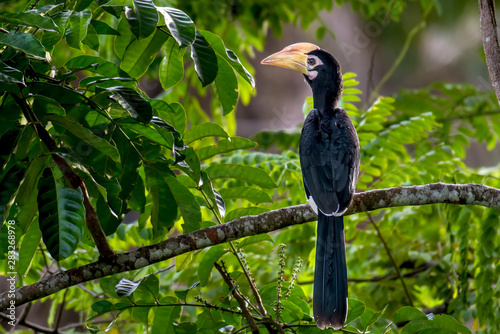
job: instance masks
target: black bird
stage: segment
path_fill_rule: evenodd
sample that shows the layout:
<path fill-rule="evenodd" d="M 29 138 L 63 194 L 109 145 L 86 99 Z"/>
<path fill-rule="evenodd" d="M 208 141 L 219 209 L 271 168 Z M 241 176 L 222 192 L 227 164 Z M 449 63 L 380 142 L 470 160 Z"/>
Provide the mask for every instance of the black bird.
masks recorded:
<path fill-rule="evenodd" d="M 359 170 L 360 154 L 358 137 L 352 122 L 346 112 L 337 106 L 342 90 L 342 75 L 339 63 L 331 54 L 310 43 L 296 43 L 264 59 L 261 64 L 273 65 L 295 70 L 302 73 L 313 94 L 314 107 L 307 116 L 302 130 L 299 149 L 301 166 L 306 195 L 312 208 L 318 213 L 316 256 L 313 301 L 314 320 L 320 329 L 330 328 L 340 329 L 346 321 L 348 291 L 343 216 L 351 202 L 355 190 Z"/>

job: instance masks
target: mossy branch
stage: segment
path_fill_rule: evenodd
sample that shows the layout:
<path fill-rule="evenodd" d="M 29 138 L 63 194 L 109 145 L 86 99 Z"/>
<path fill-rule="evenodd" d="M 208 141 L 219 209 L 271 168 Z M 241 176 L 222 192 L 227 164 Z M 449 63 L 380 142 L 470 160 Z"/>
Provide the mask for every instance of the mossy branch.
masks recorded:
<path fill-rule="evenodd" d="M 293 225 L 314 221 L 318 218 L 309 205 L 304 204 L 271 211 L 255 216 L 249 216 L 238 218 L 230 222 L 174 237 L 153 245 L 141 247 L 133 251 L 121 253 L 111 258 L 104 258 L 92 263 L 51 275 L 37 283 L 17 288 L 13 299 L 9 291 L 0 294 L 0 311 L 7 309 L 12 304 L 18 306 L 50 295 L 80 283 L 127 271 L 139 269 L 174 257 L 185 253 L 249 236 L 275 231 Z M 353 201 L 346 215 L 386 208 L 401 206 L 410 206 L 443 203 L 449 203 L 463 205 L 476 205 L 500 210 L 500 190 L 479 184 L 454 184 L 434 183 L 420 186 L 398 187 L 369 191 L 355 194 Z"/>

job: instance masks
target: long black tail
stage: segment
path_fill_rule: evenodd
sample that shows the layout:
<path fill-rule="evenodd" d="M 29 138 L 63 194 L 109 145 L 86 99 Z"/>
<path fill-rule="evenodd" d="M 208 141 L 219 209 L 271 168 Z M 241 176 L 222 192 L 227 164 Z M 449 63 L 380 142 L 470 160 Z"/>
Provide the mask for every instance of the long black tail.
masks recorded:
<path fill-rule="evenodd" d="M 316 255 L 313 302 L 314 319 L 318 327 L 322 329 L 330 327 L 335 329 L 339 329 L 344 325 L 347 314 L 347 299 L 348 295 L 347 272 L 345 253 L 345 243 L 343 217 L 326 216 L 320 212 L 318 212 Z"/>

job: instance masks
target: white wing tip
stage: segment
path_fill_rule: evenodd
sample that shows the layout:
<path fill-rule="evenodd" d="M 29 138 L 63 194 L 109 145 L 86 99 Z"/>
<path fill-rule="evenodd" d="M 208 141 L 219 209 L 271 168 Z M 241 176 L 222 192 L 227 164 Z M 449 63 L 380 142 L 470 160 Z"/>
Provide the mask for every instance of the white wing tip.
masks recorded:
<path fill-rule="evenodd" d="M 317 214 L 318 214 L 318 208 L 312 196 L 309 196 L 308 199 L 309 204 L 313 211 Z"/>

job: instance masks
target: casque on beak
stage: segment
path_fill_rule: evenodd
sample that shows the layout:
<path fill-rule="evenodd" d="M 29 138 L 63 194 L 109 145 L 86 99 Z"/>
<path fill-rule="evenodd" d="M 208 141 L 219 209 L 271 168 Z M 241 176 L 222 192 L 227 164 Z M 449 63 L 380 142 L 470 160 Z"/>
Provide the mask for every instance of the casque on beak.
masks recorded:
<path fill-rule="evenodd" d="M 269 56 L 260 62 L 261 64 L 268 65 L 272 65 L 295 70 L 303 74 L 307 74 L 307 54 L 312 51 L 321 49 L 319 47 L 313 44 L 309 43 L 296 43 L 286 47 L 282 50 Z"/>

